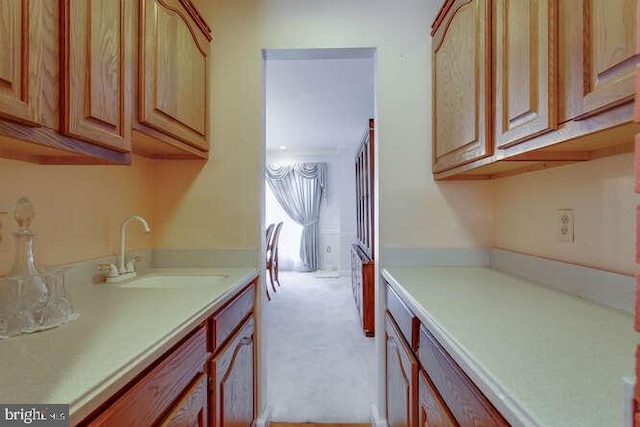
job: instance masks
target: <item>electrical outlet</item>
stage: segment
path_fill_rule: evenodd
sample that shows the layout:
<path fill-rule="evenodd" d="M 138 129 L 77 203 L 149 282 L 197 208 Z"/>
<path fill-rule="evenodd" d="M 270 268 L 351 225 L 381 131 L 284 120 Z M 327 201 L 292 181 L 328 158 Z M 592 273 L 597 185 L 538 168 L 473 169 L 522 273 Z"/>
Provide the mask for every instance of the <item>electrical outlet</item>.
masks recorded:
<path fill-rule="evenodd" d="M 0 211 L 0 252 L 8 252 L 9 250 L 10 239 L 9 232 L 9 215 L 7 211 Z"/>
<path fill-rule="evenodd" d="M 574 242 L 574 213 L 573 209 L 558 209 L 558 216 L 557 227 L 558 237 L 559 241 L 566 242 Z"/>

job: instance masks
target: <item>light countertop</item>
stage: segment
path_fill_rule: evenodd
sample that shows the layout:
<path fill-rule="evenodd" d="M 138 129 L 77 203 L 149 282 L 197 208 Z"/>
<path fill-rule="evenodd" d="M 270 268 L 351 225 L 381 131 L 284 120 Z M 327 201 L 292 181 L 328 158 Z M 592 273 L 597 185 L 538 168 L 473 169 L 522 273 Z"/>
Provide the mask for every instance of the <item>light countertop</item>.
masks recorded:
<path fill-rule="evenodd" d="M 206 287 L 165 288 L 159 289 L 119 288 L 117 284 L 75 284 L 69 290 L 74 307 L 80 316 L 77 320 L 57 328 L 33 334 L 14 337 L 0 341 L 0 403 L 69 403 L 72 425 L 80 421 L 209 316 L 238 289 L 247 284 L 258 274 L 257 270 L 249 268 L 213 268 L 209 269 L 155 269 L 147 273 L 222 274 L 229 276 L 223 280 Z"/>
<path fill-rule="evenodd" d="M 634 355 L 639 336 L 633 331 L 633 319 L 630 314 L 601 306 L 577 297 L 562 293 L 504 273 L 481 267 L 400 267 L 383 269 L 383 275 L 460 366 L 510 423 L 516 426 L 622 426 L 622 379 L 634 376 Z"/>

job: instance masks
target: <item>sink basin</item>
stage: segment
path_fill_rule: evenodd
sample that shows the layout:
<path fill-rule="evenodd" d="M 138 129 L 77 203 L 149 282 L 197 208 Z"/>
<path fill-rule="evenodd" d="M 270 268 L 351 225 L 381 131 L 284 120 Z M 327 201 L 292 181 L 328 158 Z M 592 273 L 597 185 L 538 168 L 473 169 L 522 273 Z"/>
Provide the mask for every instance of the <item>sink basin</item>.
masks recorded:
<path fill-rule="evenodd" d="M 227 280 L 229 276 L 224 274 L 183 275 L 157 275 L 143 276 L 121 284 L 119 287 L 124 288 L 155 288 L 159 289 L 164 288 L 198 288 L 211 286 Z"/>

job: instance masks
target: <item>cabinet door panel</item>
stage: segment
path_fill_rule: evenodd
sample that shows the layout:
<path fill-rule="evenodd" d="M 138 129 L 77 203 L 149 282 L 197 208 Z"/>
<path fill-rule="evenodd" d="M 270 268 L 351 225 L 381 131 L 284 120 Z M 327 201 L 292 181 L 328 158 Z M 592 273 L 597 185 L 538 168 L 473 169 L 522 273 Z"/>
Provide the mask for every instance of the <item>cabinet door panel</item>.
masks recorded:
<path fill-rule="evenodd" d="M 205 427 L 208 425 L 207 420 L 207 376 L 203 374 L 197 378 L 183 397 L 179 400 L 171 411 L 161 423 L 161 427 L 181 427 L 185 426 L 196 427 Z"/>
<path fill-rule="evenodd" d="M 449 410 L 431 383 L 424 371 L 420 371 L 419 376 L 419 427 L 455 427 L 457 424 Z"/>
<path fill-rule="evenodd" d="M 560 2 L 560 24 L 564 30 L 565 66 L 568 70 L 565 83 L 568 100 L 564 120 L 585 118 L 602 111 L 632 100 L 635 92 L 634 82 L 636 65 L 638 61 L 636 53 L 636 37 L 637 33 L 636 20 L 637 0 L 584 0 L 579 2 Z"/>
<path fill-rule="evenodd" d="M 522 0 L 518 1 L 498 0 L 494 3 L 495 43 L 496 66 L 495 70 L 496 102 L 495 115 L 495 135 L 497 148 L 504 148 L 547 131 L 557 128 L 557 66 L 556 45 L 558 40 L 557 33 L 557 5 L 555 0 Z"/>
<path fill-rule="evenodd" d="M 65 0 L 61 2 L 64 21 L 62 55 L 63 112 L 62 133 L 66 135 L 124 151 L 130 151 L 131 143 L 131 97 L 130 92 L 131 42 L 131 0 Z"/>
<path fill-rule="evenodd" d="M 415 385 L 417 378 L 418 363 L 391 317 L 387 314 L 385 325 L 386 337 L 386 392 L 387 420 L 390 427 L 414 427 L 416 422 L 417 396 Z"/>
<path fill-rule="evenodd" d="M 208 79 L 209 59 L 208 54 L 209 44 L 198 28 L 194 25 L 180 8 L 176 1 L 162 0 L 141 0 L 141 12 L 139 94 L 139 105 L 138 118 L 141 123 L 203 150 L 208 150 Z"/>
<path fill-rule="evenodd" d="M 489 17 L 488 4 L 487 0 L 476 0 L 468 1 L 458 0 L 449 9 L 446 16 L 435 31 L 433 39 L 433 137 L 434 141 L 433 164 L 434 172 L 440 172 L 465 163 L 492 155 L 492 145 L 490 135 L 489 115 L 490 86 L 489 34 L 487 21 Z"/>
<path fill-rule="evenodd" d="M 255 391 L 254 373 L 255 369 L 254 354 L 254 324 L 253 317 L 250 317 L 244 325 L 212 361 L 210 373 L 211 377 L 210 391 L 211 425 L 218 427 L 232 426 L 236 427 L 245 426 L 249 427 L 254 419 Z"/>
<path fill-rule="evenodd" d="M 43 24 L 40 20 L 45 8 L 45 1 L 9 0 L 3 0 L 0 4 L 0 115 L 8 117 L 27 124 L 38 125 L 41 119 L 40 108 L 40 102 L 41 80 L 38 76 L 42 66 L 42 32 Z"/>

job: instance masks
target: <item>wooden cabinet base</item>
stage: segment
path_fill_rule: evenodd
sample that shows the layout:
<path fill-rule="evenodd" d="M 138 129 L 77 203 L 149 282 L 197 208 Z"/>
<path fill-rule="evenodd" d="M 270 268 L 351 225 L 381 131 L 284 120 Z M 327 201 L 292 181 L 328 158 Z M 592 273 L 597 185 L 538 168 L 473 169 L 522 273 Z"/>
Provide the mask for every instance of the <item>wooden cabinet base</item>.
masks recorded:
<path fill-rule="evenodd" d="M 388 425 L 392 427 L 409 426 L 414 426 L 417 418 L 417 386 L 418 364 L 413 353 L 403 337 L 401 332 L 391 316 L 387 314 L 385 319 L 386 363 L 386 400 Z"/>
<path fill-rule="evenodd" d="M 387 311 L 385 317 L 385 332 L 386 354 L 385 365 L 387 416 L 390 426 L 419 426 L 442 427 L 465 426 L 504 427 L 510 425 L 456 363 L 407 306 L 397 292 L 387 282 L 385 287 Z"/>
<path fill-rule="evenodd" d="M 352 270 L 352 291 L 364 334 L 368 337 L 373 337 L 375 334 L 375 298 L 374 294 L 375 272 L 374 264 L 359 246 L 354 244 L 352 248 L 351 266 Z"/>
<path fill-rule="evenodd" d="M 249 426 L 253 423 L 257 401 L 255 326 L 253 312 L 255 304 L 255 291 L 258 279 L 254 278 L 252 282 L 240 289 L 213 314 L 134 379 L 105 402 L 78 425 L 85 426 L 196 426 L 201 427 L 209 425 L 218 427 L 231 426 Z"/>
<path fill-rule="evenodd" d="M 237 427 L 245 426 L 250 427 L 254 418 L 255 399 L 256 393 L 255 369 L 254 322 L 252 315 L 246 321 L 242 327 L 212 361 L 210 367 L 209 399 L 210 413 L 210 425 L 218 427 L 232 426 Z"/>

